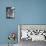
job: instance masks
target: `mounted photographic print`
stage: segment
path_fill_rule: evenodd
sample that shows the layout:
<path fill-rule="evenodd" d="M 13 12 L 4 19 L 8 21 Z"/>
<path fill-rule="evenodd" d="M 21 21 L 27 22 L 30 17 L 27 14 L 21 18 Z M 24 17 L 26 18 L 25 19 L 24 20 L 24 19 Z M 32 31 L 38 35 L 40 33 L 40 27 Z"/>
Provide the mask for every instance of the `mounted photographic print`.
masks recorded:
<path fill-rule="evenodd" d="M 18 26 L 18 33 L 19 43 L 21 40 L 25 40 L 38 41 L 46 41 L 46 25 L 38 25 L 40 24 L 36 25 L 38 24 L 32 25 L 34 24 L 30 25 L 32 24 L 21 24 L 19 25 Z"/>
<path fill-rule="evenodd" d="M 6 7 L 6 18 L 11 19 L 15 18 L 15 7 Z"/>

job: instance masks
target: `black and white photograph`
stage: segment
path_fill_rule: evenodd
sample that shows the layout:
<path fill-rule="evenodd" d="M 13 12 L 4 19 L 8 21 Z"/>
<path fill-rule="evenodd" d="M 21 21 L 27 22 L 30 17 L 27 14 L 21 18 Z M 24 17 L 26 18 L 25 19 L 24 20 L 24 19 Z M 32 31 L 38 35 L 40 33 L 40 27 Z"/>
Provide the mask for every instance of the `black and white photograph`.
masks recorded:
<path fill-rule="evenodd" d="M 10 19 L 15 18 L 15 7 L 6 7 L 6 18 Z"/>
<path fill-rule="evenodd" d="M 34 44 L 36 45 L 40 45 L 38 46 L 43 45 L 43 43 L 46 43 L 46 25 L 37 25 L 25 24 L 21 24 L 19 25 L 18 26 L 18 40 L 20 44 L 20 46 L 32 46 L 30 45 L 34 46 Z M 40 43 L 41 43 L 42 44 L 40 44 Z"/>

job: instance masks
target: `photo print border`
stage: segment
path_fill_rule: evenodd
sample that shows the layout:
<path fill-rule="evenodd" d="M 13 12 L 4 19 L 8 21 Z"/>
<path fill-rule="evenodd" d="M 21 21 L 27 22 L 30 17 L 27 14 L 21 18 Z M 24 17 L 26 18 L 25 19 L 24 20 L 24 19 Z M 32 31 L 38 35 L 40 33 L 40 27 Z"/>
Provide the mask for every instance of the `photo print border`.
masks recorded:
<path fill-rule="evenodd" d="M 15 7 L 6 7 L 6 18 L 9 19 L 14 19 L 15 17 Z"/>

